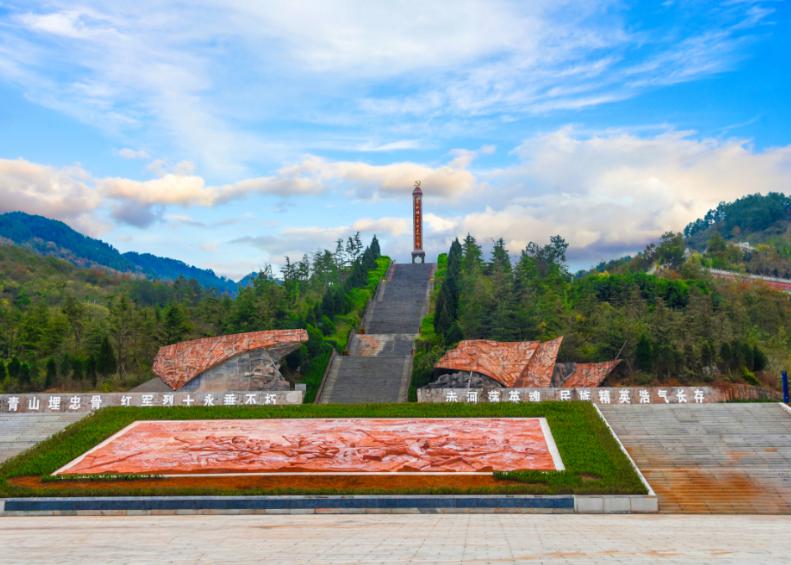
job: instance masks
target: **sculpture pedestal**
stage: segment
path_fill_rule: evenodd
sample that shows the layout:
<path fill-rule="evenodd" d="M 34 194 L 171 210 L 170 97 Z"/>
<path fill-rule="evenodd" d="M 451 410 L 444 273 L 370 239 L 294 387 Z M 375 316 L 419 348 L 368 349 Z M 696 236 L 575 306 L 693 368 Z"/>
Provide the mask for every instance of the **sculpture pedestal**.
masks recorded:
<path fill-rule="evenodd" d="M 419 251 L 413 251 L 411 255 L 412 255 L 412 264 L 416 263 L 416 259 L 418 258 L 420 259 L 420 263 L 424 264 L 425 262 L 425 252 L 421 250 Z"/>

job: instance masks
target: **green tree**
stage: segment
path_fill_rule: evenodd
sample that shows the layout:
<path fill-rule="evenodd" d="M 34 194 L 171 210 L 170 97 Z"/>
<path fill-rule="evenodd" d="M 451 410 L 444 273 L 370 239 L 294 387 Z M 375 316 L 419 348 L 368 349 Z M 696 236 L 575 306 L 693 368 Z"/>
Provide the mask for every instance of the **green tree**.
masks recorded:
<path fill-rule="evenodd" d="M 462 245 L 462 269 L 465 274 L 473 274 L 480 270 L 482 265 L 482 251 L 480 246 L 471 234 L 467 234 Z"/>
<path fill-rule="evenodd" d="M 83 304 L 72 295 L 68 294 L 65 299 L 62 309 L 72 330 L 77 348 L 81 347 L 81 343 L 84 327 L 84 319 L 85 309 Z"/>
<path fill-rule="evenodd" d="M 686 246 L 682 233 L 667 232 L 662 235 L 660 243 L 656 249 L 655 256 L 657 261 L 662 265 L 666 265 L 675 270 L 679 269 L 684 261 Z"/>
<path fill-rule="evenodd" d="M 56 386 L 58 378 L 57 365 L 54 359 L 51 357 L 47 359 L 46 367 L 45 388 L 49 389 Z"/>
<path fill-rule="evenodd" d="M 121 294 L 111 301 L 110 310 L 110 335 L 112 339 L 116 356 L 117 370 L 121 376 L 125 376 L 130 366 L 136 327 L 136 307 L 130 300 L 127 294 Z"/>
<path fill-rule="evenodd" d="M 171 344 L 183 341 L 190 331 L 191 327 L 188 321 L 188 314 L 185 307 L 181 304 L 177 303 L 171 303 L 165 309 L 162 318 L 162 326 L 161 331 L 163 344 Z"/>
<path fill-rule="evenodd" d="M 96 360 L 96 369 L 97 373 L 105 377 L 115 373 L 117 369 L 116 357 L 113 350 L 109 337 L 105 336 L 102 341 Z"/>
<path fill-rule="evenodd" d="M 16 356 L 12 357 L 7 366 L 8 375 L 11 380 L 15 382 L 19 382 L 20 378 L 21 368 L 21 362 Z"/>

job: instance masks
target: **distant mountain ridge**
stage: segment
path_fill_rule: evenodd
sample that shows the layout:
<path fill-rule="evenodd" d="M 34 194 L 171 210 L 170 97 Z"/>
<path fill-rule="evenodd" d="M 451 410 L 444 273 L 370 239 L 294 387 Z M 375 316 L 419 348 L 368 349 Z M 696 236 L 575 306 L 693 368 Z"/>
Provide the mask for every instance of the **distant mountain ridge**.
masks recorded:
<path fill-rule="evenodd" d="M 59 257 L 81 267 L 103 267 L 119 272 L 136 274 L 151 279 L 174 280 L 181 276 L 188 279 L 194 279 L 202 286 L 233 294 L 238 293 L 238 283 L 218 275 L 210 269 L 203 269 L 189 265 L 179 260 L 161 257 L 146 253 L 127 252 L 121 253 L 108 243 L 83 235 L 62 222 L 41 216 L 28 214 L 23 212 L 10 212 L 0 215 L 0 238 L 4 238 L 18 245 L 32 249 L 41 254 Z"/>

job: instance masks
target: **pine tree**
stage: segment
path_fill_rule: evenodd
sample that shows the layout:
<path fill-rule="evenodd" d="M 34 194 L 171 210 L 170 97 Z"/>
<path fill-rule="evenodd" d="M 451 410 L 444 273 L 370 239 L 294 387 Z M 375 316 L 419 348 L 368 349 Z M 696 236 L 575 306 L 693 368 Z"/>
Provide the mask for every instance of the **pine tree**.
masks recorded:
<path fill-rule="evenodd" d="M 499 238 L 494 244 L 492 252 L 492 259 L 489 267 L 489 271 L 491 274 L 500 273 L 511 273 L 511 263 L 509 253 L 505 246 L 505 242 L 503 238 Z"/>
<path fill-rule="evenodd" d="M 116 358 L 114 353 L 108 336 L 105 336 L 102 341 L 96 361 L 96 367 L 97 373 L 103 376 L 107 376 L 115 373 L 117 369 Z"/>
<path fill-rule="evenodd" d="M 467 234 L 462 247 L 463 253 L 462 267 L 465 274 L 472 274 L 477 272 L 480 270 L 482 262 L 482 252 L 481 248 L 477 243 L 475 239 L 471 234 Z"/>
<path fill-rule="evenodd" d="M 86 376 L 91 386 L 95 388 L 97 384 L 97 367 L 96 358 L 92 355 L 87 358 L 85 365 L 86 372 Z"/>
<path fill-rule="evenodd" d="M 45 388 L 49 389 L 55 386 L 57 382 L 57 365 L 54 359 L 50 357 L 47 361 L 46 365 L 46 369 Z"/>
<path fill-rule="evenodd" d="M 14 382 L 18 382 L 20 377 L 21 363 L 19 359 L 16 356 L 12 357 L 7 366 L 7 370 L 9 378 Z"/>
<path fill-rule="evenodd" d="M 66 298 L 62 309 L 68 320 L 72 330 L 77 348 L 79 348 L 81 343 L 84 322 L 83 318 L 85 309 L 82 303 L 75 299 L 73 295 L 69 294 Z"/>
<path fill-rule="evenodd" d="M 638 369 L 645 372 L 649 372 L 653 369 L 654 361 L 653 346 L 648 336 L 642 335 L 637 342 L 635 353 L 635 364 Z"/>
<path fill-rule="evenodd" d="M 31 385 L 32 379 L 32 372 L 30 364 L 26 362 L 21 362 L 19 369 L 19 382 L 21 386 L 25 390 Z"/>
<path fill-rule="evenodd" d="M 183 306 L 179 304 L 171 304 L 165 308 L 162 324 L 162 342 L 165 344 L 172 344 L 182 341 L 191 329 L 187 320 L 187 314 Z"/>

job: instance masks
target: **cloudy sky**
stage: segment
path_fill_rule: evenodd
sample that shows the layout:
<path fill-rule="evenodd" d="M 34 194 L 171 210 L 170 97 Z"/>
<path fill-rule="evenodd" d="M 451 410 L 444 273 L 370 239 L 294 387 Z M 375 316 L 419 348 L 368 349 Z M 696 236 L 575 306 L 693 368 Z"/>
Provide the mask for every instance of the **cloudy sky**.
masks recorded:
<path fill-rule="evenodd" d="M 385 252 L 402 261 L 410 254 L 410 194 L 413 181 L 421 178 L 425 190 L 426 250 L 432 255 L 447 248 L 451 238 L 471 232 L 487 243 L 502 235 L 515 254 L 530 240 L 544 241 L 557 232 L 570 240 L 573 266 L 580 267 L 639 249 L 668 229 L 678 230 L 719 202 L 754 192 L 791 191 L 791 11 L 787 2 L 717 1 L 614 2 L 322 1 L 58 1 L 0 1 L 0 211 L 20 210 L 56 218 L 120 248 L 174 257 L 236 278 L 261 266 L 325 246 L 354 231 L 379 235 Z"/>

